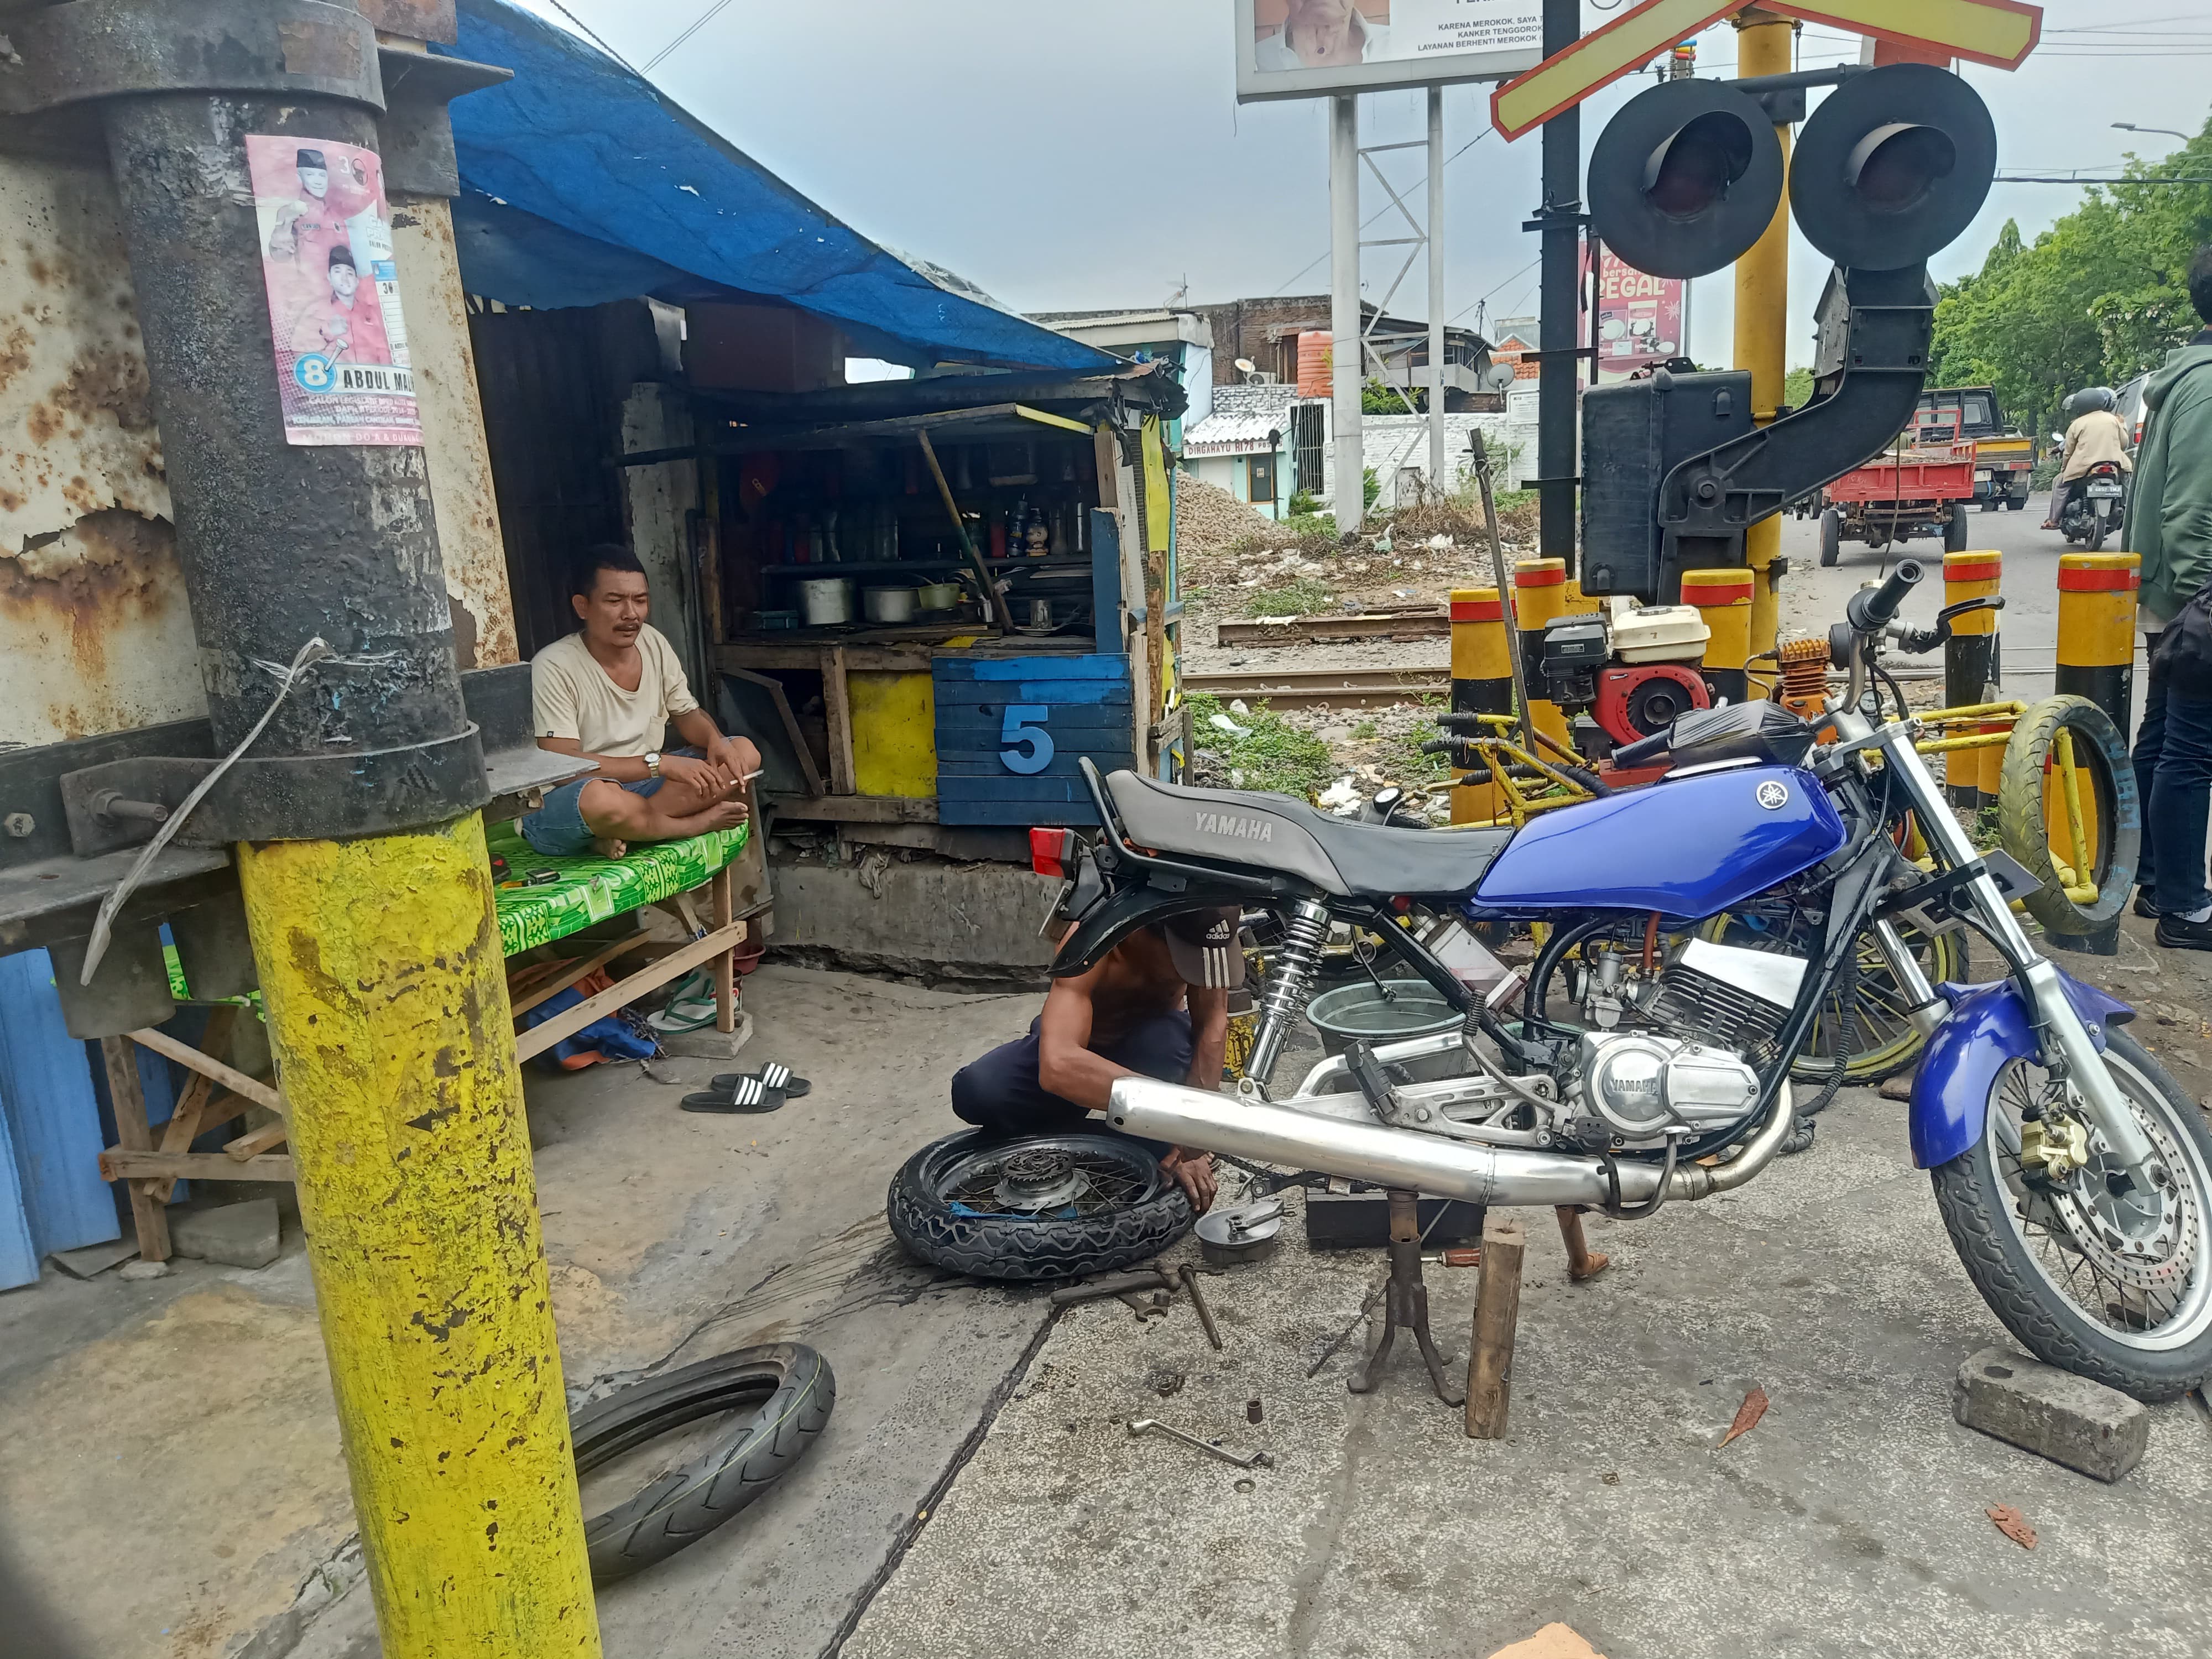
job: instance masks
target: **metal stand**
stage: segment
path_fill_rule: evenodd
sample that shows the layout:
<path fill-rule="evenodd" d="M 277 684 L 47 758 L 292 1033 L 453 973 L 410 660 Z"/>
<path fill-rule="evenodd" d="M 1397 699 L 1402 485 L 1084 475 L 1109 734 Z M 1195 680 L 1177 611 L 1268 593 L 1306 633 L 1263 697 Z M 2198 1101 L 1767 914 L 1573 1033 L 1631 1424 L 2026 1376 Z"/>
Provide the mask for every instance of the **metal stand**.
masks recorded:
<path fill-rule="evenodd" d="M 1411 1331 L 1418 1345 L 1437 1395 L 1448 1406 L 1462 1407 L 1466 1395 L 1450 1382 L 1447 1365 L 1438 1352 L 1431 1332 L 1426 1291 L 1422 1273 L 1417 1194 L 1395 1189 L 1389 1194 L 1390 1274 L 1385 1298 L 1385 1322 L 1382 1335 L 1363 1366 L 1348 1382 L 1349 1391 L 1362 1395 L 1374 1391 L 1401 1325 Z"/>

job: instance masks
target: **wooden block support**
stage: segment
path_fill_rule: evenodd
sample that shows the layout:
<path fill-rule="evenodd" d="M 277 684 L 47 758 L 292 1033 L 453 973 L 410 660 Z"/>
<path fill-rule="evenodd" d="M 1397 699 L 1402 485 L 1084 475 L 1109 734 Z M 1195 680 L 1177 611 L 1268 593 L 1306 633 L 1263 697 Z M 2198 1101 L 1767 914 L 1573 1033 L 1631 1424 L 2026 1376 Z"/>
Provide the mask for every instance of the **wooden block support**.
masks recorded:
<path fill-rule="evenodd" d="M 101 1037 L 100 1048 L 121 1149 L 150 1155 L 154 1147 L 135 1048 L 128 1037 Z M 163 1203 L 153 1194 L 158 1182 L 141 1177 L 129 1180 L 128 1187 L 142 1261 L 166 1261 L 173 1253 Z"/>
<path fill-rule="evenodd" d="M 712 957 L 709 967 L 716 1011 L 716 1030 L 726 1035 L 735 1030 L 736 1017 L 732 952 L 726 949 Z M 710 894 L 714 931 L 719 933 L 730 931 L 733 920 L 732 871 L 726 865 L 712 878 Z"/>
<path fill-rule="evenodd" d="M 1469 1438 L 1500 1439 L 1506 1434 L 1525 1235 L 1519 1222 L 1492 1214 L 1486 1221 L 1483 1236 L 1477 1305 L 1474 1320 L 1466 1407 L 1466 1433 Z"/>

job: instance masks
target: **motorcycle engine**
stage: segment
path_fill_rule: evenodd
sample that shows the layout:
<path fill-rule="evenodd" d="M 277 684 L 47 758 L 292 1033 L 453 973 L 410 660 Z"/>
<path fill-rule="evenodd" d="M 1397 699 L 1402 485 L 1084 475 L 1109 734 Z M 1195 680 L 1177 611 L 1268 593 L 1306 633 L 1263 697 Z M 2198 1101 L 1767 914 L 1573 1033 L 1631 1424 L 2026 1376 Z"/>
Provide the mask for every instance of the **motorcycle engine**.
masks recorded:
<path fill-rule="evenodd" d="M 1760 1068 L 1777 1058 L 1777 1038 L 1796 1000 L 1808 964 L 1802 958 L 1692 939 L 1663 970 L 1638 1009 L 1644 1028 L 1592 1030 L 1583 1037 L 1578 1079 L 1572 1091 L 1579 1108 L 1568 1133 L 1588 1146 L 1644 1147 L 1663 1145 L 1670 1133 L 1701 1136 L 1741 1121 L 1759 1100 Z"/>

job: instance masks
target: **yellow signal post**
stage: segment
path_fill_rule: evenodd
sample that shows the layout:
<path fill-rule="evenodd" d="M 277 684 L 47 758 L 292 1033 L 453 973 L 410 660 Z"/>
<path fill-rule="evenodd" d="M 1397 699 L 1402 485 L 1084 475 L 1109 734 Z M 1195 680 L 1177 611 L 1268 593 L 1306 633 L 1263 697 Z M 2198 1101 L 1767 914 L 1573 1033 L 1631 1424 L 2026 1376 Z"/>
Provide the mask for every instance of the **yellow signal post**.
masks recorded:
<path fill-rule="evenodd" d="M 1735 264 L 1733 358 L 1736 368 L 1750 371 L 1753 420 L 1762 427 L 1774 420 L 1784 397 L 1788 331 L 1789 208 L 1786 185 L 1767 230 Z M 1749 655 L 1756 657 L 1775 650 L 1778 623 L 1778 562 L 1780 553 L 1781 519 L 1771 517 L 1749 526 L 1745 536 L 1747 562 L 1753 574 Z M 1746 78 L 1790 71 L 1796 25 L 1790 18 L 1748 7 L 1734 19 L 1739 33 L 1738 76 Z M 1785 123 L 1775 128 L 1786 164 L 1791 149 L 1791 127 Z M 1771 682 L 1768 671 L 1753 677 L 1762 695 Z"/>
<path fill-rule="evenodd" d="M 1754 583 L 1750 572 L 1732 568 L 1686 570 L 1682 578 L 1682 603 L 1697 607 L 1710 631 L 1701 671 L 1716 696 L 1738 704 L 1748 696 L 1747 662 Z"/>
<path fill-rule="evenodd" d="M 1945 705 L 1958 709 L 1988 702 L 1996 641 L 1997 612 L 1984 610 L 1955 618 L 1945 651 Z M 1947 752 L 1945 758 L 1948 797 L 1954 805 L 1973 809 L 1995 799 L 2002 754 L 2002 745 Z M 1945 605 L 1997 595 L 2001 588 L 2002 556 L 1998 551 L 1949 552 L 1944 556 Z M 2004 730 L 2003 726 L 1984 726 L 1984 731 Z"/>

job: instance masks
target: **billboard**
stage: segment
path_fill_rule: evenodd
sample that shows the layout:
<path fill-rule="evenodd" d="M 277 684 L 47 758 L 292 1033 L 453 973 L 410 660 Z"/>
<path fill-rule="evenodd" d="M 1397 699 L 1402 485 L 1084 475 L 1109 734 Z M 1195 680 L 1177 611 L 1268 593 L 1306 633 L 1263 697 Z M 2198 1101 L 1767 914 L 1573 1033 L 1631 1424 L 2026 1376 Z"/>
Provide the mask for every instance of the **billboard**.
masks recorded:
<path fill-rule="evenodd" d="M 1460 82 L 1504 79 L 1522 73 L 1541 62 L 1541 0 L 1236 0 L 1238 100 L 1293 98 Z"/>
<path fill-rule="evenodd" d="M 1603 246 L 1593 318 L 1598 380 L 1619 379 L 1686 354 L 1686 281 L 1655 277 L 1629 266 L 1607 246 Z M 1589 242 L 1583 240 L 1581 264 L 1583 293 L 1590 293 Z"/>

